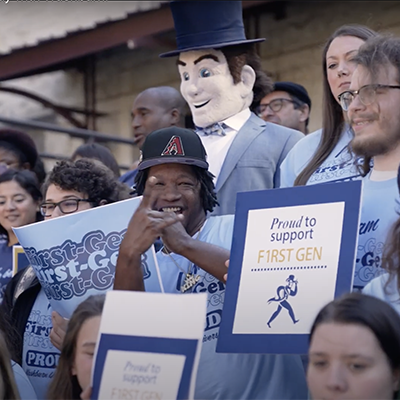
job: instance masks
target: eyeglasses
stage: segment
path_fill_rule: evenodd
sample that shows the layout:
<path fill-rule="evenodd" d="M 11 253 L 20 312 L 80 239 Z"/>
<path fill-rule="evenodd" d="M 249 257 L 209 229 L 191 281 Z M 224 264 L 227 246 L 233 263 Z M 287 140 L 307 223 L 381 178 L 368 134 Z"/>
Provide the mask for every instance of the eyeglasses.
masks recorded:
<path fill-rule="evenodd" d="M 57 203 L 45 202 L 40 205 L 40 211 L 43 216 L 47 217 L 51 216 L 57 206 L 58 207 L 62 214 L 68 214 L 76 212 L 78 209 L 80 202 L 94 202 L 89 199 L 66 199 Z"/>
<path fill-rule="evenodd" d="M 377 91 L 380 89 L 400 89 L 400 86 L 394 85 L 370 84 L 371 85 L 366 85 L 362 87 L 358 90 L 352 90 L 346 91 L 342 93 L 338 96 L 341 106 L 344 111 L 348 111 L 350 105 L 356 96 L 357 94 L 362 104 L 366 106 L 370 105 L 375 102 L 376 98 Z"/>
<path fill-rule="evenodd" d="M 270 103 L 265 104 L 261 104 L 257 107 L 256 111 L 258 115 L 260 115 L 264 114 L 267 108 L 269 107 L 271 111 L 275 112 L 273 113 L 279 112 L 282 108 L 285 101 L 288 102 L 295 104 L 296 106 L 300 105 L 295 101 L 288 99 L 283 98 L 273 99 Z"/>

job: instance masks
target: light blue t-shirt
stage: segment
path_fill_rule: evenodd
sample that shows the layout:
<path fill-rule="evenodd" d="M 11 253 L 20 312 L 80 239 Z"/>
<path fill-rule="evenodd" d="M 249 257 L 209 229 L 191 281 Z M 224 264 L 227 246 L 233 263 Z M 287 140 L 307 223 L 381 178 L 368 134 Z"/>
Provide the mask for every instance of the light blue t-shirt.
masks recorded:
<path fill-rule="evenodd" d="M 358 244 L 355 273 L 353 286 L 355 290 L 360 290 L 370 281 L 384 272 L 381 267 L 383 247 L 388 234 L 393 224 L 399 217 L 398 213 L 399 209 L 399 193 L 397 185 L 397 178 L 381 181 L 371 181 L 369 173 L 363 180 L 362 202 Z"/>
<path fill-rule="evenodd" d="M 338 142 L 331 153 L 316 171 L 310 177 L 307 184 L 312 184 L 360 179 L 360 174 L 357 168 L 355 159 L 349 151 L 348 146 L 353 137 L 350 127 L 346 126 Z M 290 151 L 280 167 L 281 175 L 281 182 L 280 187 L 292 187 L 296 178 L 307 165 L 316 151 L 321 140 L 322 132 L 322 128 L 306 136 L 298 142 Z"/>
<path fill-rule="evenodd" d="M 200 276 L 200 281 L 189 291 L 195 293 L 204 292 L 208 294 L 207 316 L 195 390 L 195 399 L 307 399 L 307 390 L 304 371 L 300 356 L 284 355 L 238 354 L 223 354 L 215 352 L 225 293 L 225 285 L 211 275 L 191 263 L 182 256 L 173 253 L 169 256 L 161 251 L 156 254 L 165 291 L 171 293 L 181 293 L 180 289 L 186 273 L 190 267 L 192 273 Z M 216 245 L 226 249 L 230 250 L 232 240 L 234 215 L 209 217 L 199 235 L 198 240 Z M 151 287 L 147 287 L 148 291 L 153 291 Z M 175 262 L 179 264 L 180 268 L 176 266 Z"/>
<path fill-rule="evenodd" d="M 389 280 L 389 273 L 385 273 L 373 279 L 363 288 L 362 292 L 365 294 L 376 297 L 388 303 L 400 314 L 400 295 L 398 287 L 398 280 L 396 276 Z"/>
<path fill-rule="evenodd" d="M 22 366 L 32 385 L 37 395 L 38 399 L 45 399 L 49 384 L 54 375 L 58 362 L 60 354 L 59 350 L 52 345 L 49 336 L 52 326 L 51 314 L 52 310 L 48 300 L 43 289 L 41 289 L 35 301 L 27 322 L 24 334 L 23 353 Z"/>
<path fill-rule="evenodd" d="M 11 361 L 14 376 L 21 400 L 36 400 L 37 397 L 32 385 L 29 380 L 21 366 L 15 362 Z"/>

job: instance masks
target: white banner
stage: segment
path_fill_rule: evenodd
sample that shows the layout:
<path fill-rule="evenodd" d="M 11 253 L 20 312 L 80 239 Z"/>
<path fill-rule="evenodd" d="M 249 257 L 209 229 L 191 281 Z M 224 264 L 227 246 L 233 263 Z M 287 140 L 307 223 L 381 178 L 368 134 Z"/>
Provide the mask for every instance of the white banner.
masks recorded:
<path fill-rule="evenodd" d="M 93 372 L 92 399 L 193 399 L 194 390 L 206 315 L 207 295 L 203 293 L 190 295 L 119 291 L 112 291 L 107 293 L 101 321 L 99 337 L 96 348 Z"/>
<path fill-rule="evenodd" d="M 48 298 L 53 309 L 65 318 L 69 318 L 77 305 L 91 295 L 105 292 L 113 288 L 115 269 L 120 244 L 124 236 L 131 217 L 141 201 L 141 197 L 134 198 L 102 206 L 14 229 L 16 235 Z M 144 276 L 148 282 L 155 280 L 160 287 L 160 291 L 163 291 L 155 256 L 154 245 L 142 257 L 142 268 Z"/>
<path fill-rule="evenodd" d="M 274 333 L 296 333 L 308 334 L 314 319 L 322 305 L 334 298 L 338 270 L 338 266 L 345 202 L 318 204 L 256 210 L 249 211 L 240 287 L 233 330 L 234 333 L 249 333 L 253 334 Z"/>

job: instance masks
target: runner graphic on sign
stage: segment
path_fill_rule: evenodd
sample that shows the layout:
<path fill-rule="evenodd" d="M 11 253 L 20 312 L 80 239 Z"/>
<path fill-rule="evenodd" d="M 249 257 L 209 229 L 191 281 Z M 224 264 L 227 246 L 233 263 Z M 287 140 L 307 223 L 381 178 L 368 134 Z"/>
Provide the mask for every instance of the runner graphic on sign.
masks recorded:
<path fill-rule="evenodd" d="M 282 285 L 277 288 L 277 296 L 271 298 L 267 301 L 269 305 L 272 302 L 278 302 L 279 304 L 277 309 L 272 315 L 267 323 L 268 327 L 271 328 L 271 324 L 274 319 L 279 315 L 283 307 L 287 309 L 292 320 L 294 324 L 300 321 L 296 319 L 293 310 L 291 306 L 287 300 L 289 296 L 296 296 L 298 288 L 297 286 L 298 282 L 295 278 L 294 275 L 290 275 L 286 280 L 287 284 L 286 285 Z"/>

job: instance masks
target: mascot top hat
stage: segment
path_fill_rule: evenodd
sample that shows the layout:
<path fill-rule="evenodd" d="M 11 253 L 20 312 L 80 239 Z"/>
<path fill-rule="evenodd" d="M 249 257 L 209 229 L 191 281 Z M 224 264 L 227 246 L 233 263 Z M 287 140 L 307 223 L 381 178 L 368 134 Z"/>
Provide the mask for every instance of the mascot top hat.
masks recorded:
<path fill-rule="evenodd" d="M 245 31 L 242 16 L 242 6 L 241 1 L 195 1 L 181 0 L 179 1 L 171 1 L 170 5 L 173 16 L 176 33 L 177 49 L 166 53 L 160 54 L 160 57 L 169 57 L 177 55 L 182 52 L 212 48 L 217 49 L 228 46 L 247 44 L 264 41 L 265 39 L 258 39 L 246 40 Z"/>

